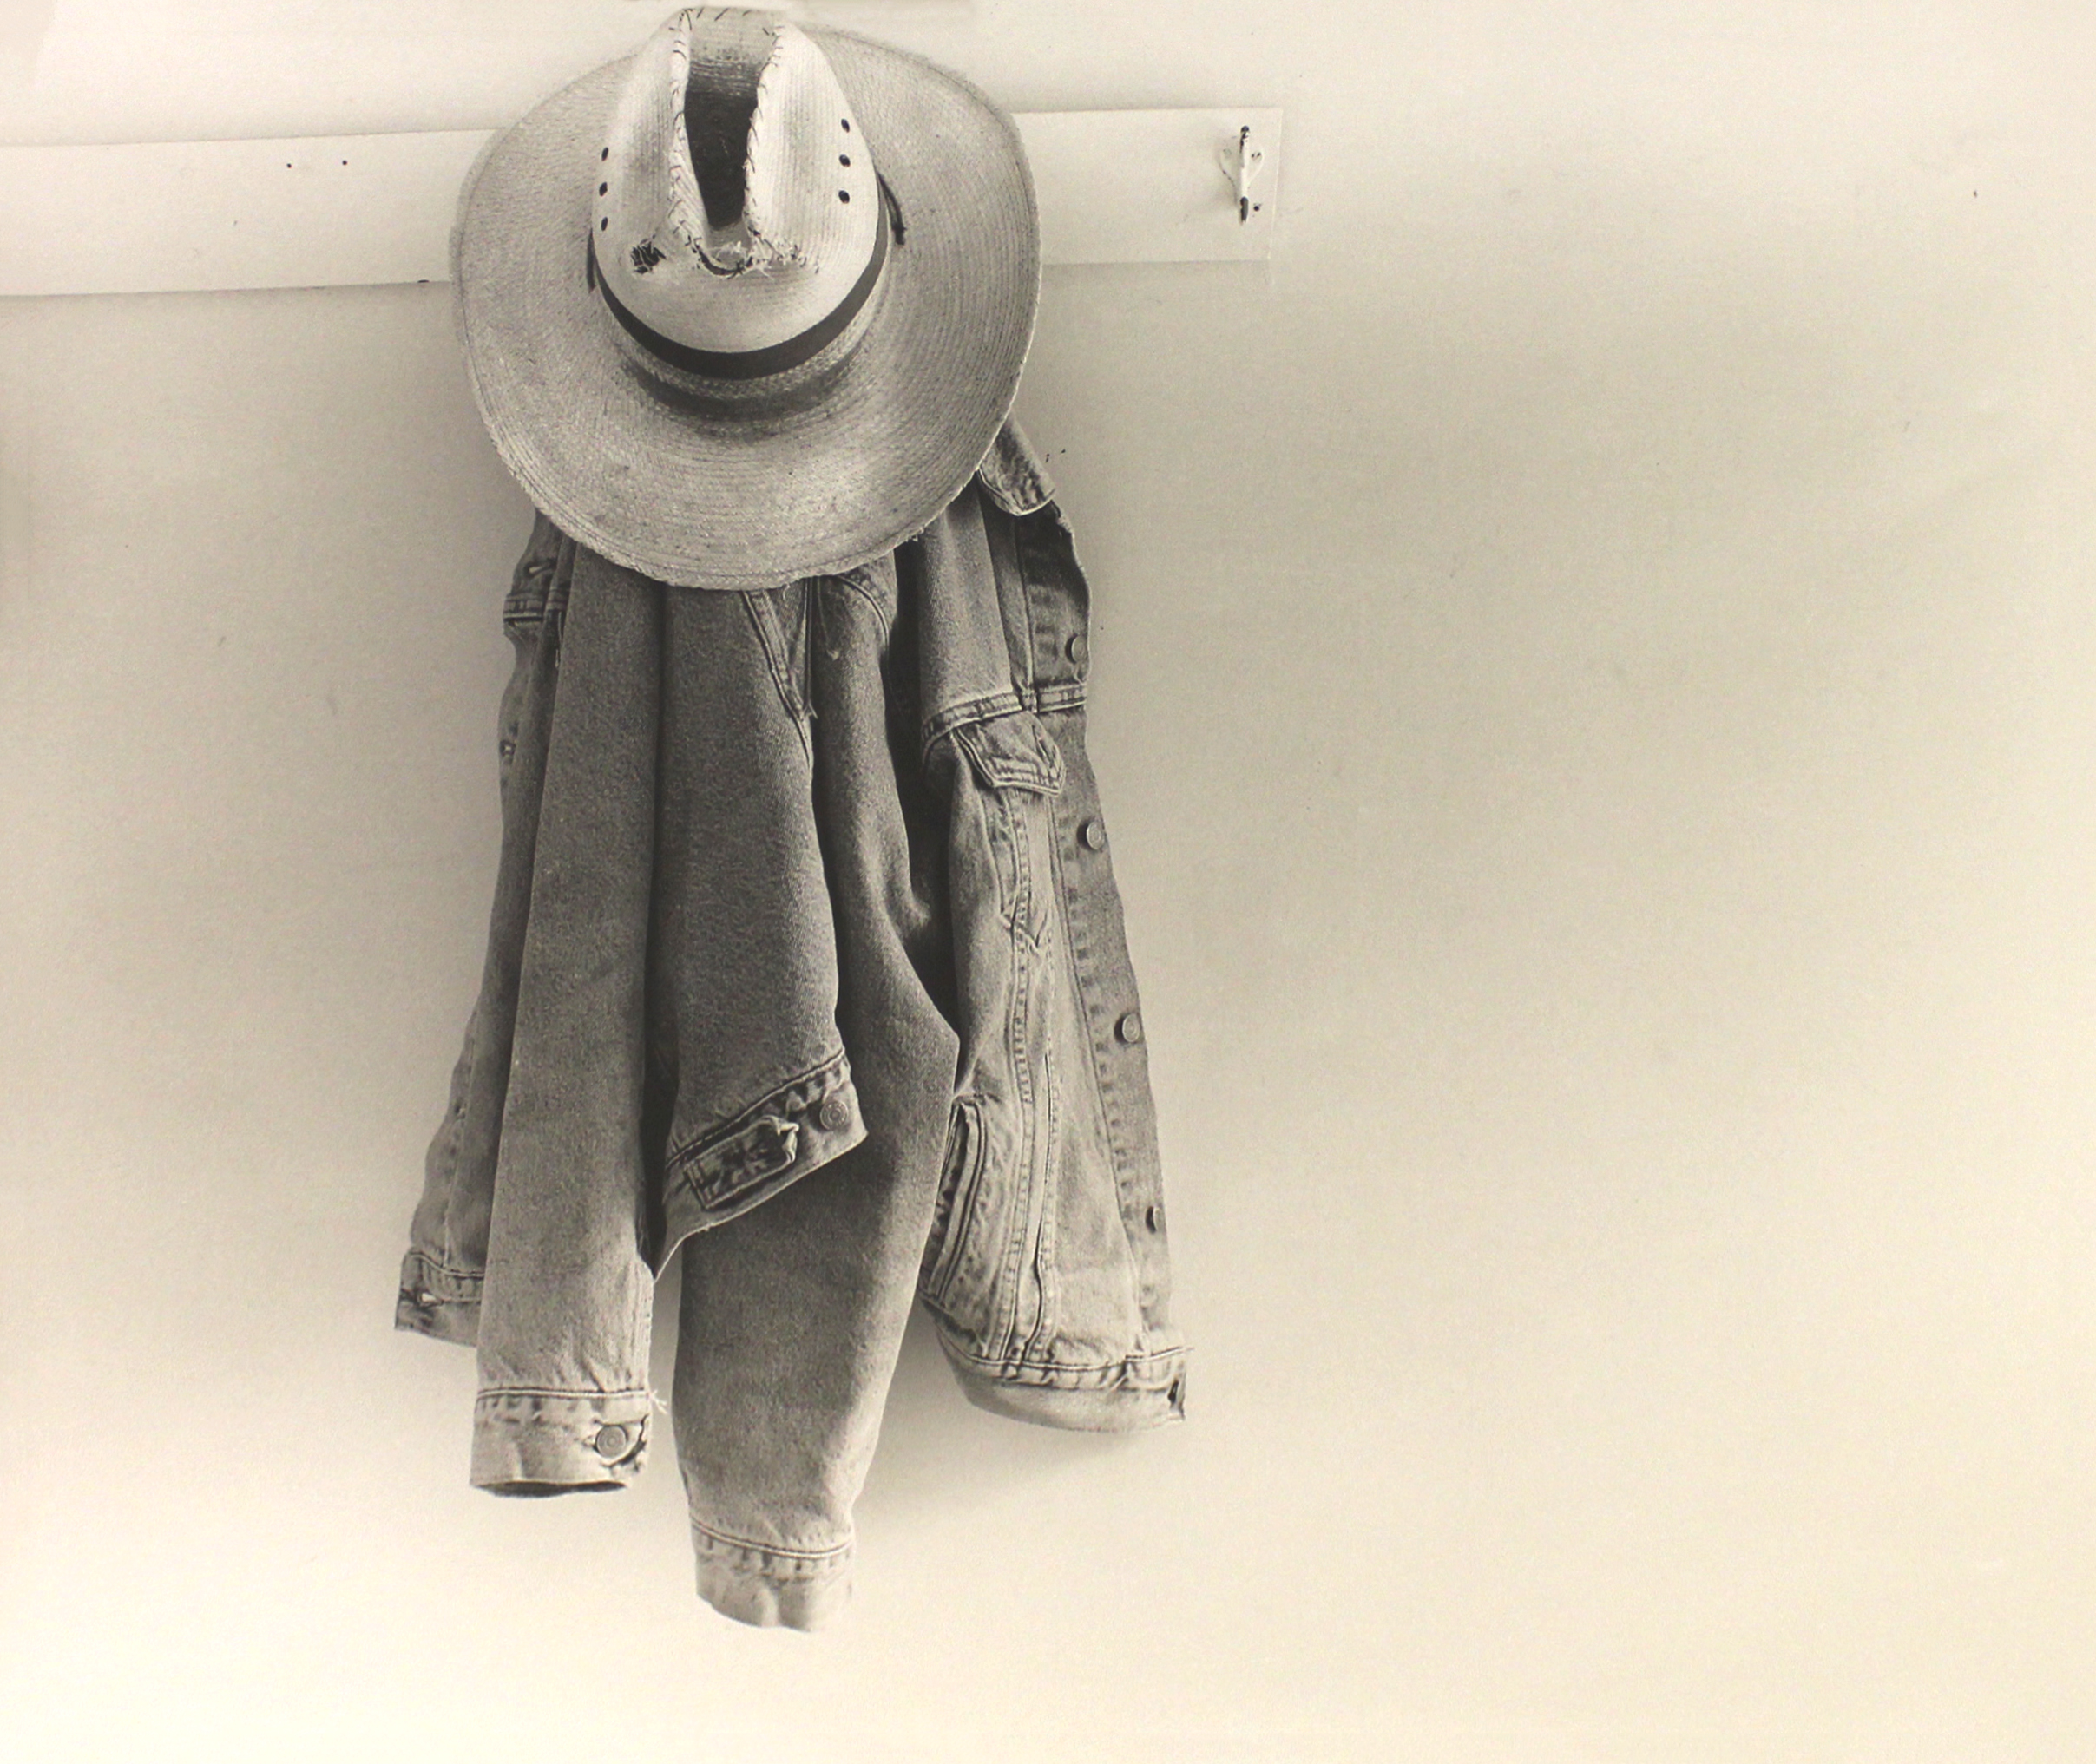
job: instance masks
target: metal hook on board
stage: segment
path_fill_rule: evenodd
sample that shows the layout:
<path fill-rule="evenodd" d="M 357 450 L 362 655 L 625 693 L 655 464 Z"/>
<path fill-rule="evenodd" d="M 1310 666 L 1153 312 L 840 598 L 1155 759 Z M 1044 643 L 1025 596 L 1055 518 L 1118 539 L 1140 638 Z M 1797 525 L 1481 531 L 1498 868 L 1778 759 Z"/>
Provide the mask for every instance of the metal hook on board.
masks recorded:
<path fill-rule="evenodd" d="M 1237 199 L 1240 225 L 1247 222 L 1252 213 L 1259 211 L 1263 205 L 1252 201 L 1251 188 L 1263 164 L 1264 154 L 1252 143 L 1252 125 L 1241 126 L 1234 146 L 1224 148 L 1219 155 L 1219 164 L 1232 185 Z"/>

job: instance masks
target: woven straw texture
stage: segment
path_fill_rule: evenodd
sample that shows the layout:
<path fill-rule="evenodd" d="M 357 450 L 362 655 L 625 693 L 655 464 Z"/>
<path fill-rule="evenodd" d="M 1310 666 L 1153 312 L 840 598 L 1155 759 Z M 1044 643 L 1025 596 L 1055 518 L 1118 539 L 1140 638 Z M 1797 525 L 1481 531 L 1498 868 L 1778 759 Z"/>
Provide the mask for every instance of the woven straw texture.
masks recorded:
<path fill-rule="evenodd" d="M 870 320 L 818 396 L 730 409 L 689 398 L 636 366 L 617 324 L 587 283 L 586 247 L 605 133 L 629 63 L 611 62 L 562 89 L 496 141 L 466 183 L 453 239 L 460 331 L 476 403 L 499 454 L 535 504 L 573 537 L 614 561 L 675 586 L 744 590 L 854 567 L 920 530 L 968 482 L 1008 414 L 1031 338 L 1041 268 L 1031 174 L 1011 121 L 968 82 L 915 56 L 841 32 L 808 30 L 829 58 L 903 222 Z"/>

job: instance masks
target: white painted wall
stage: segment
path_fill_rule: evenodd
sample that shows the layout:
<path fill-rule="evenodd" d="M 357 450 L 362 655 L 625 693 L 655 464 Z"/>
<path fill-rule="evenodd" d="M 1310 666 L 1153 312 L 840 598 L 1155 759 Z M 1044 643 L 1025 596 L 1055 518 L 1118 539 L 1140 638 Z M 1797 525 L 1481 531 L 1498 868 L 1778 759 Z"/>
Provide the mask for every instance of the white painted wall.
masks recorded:
<path fill-rule="evenodd" d="M 2096 915 L 2092 35 L 2067 5 L 1493 0 L 816 8 L 962 66 L 1015 108 L 1258 102 L 1288 108 L 1288 166 L 1273 265 L 1055 272 L 1021 412 L 1055 461 L 1098 594 L 1094 738 L 1150 1026 L 1193 1379 L 1187 1427 L 1128 1442 L 1053 1436 L 975 1413 L 913 1337 L 862 1514 L 860 1599 L 844 1628 L 817 1639 L 743 1631 L 694 1600 L 672 1466 L 616 1498 L 506 1505 L 465 1486 L 469 1358 L 389 1330 L 393 1269 L 477 966 L 494 857 L 497 600 L 529 517 L 473 418 L 440 289 L 98 298 L 0 306 L 0 1752 L 41 1759 L 872 1760 L 2073 1761 L 2096 1746 Z M 42 0 L 0 32 L 10 140 L 488 126 L 655 21 L 641 5 Z"/>

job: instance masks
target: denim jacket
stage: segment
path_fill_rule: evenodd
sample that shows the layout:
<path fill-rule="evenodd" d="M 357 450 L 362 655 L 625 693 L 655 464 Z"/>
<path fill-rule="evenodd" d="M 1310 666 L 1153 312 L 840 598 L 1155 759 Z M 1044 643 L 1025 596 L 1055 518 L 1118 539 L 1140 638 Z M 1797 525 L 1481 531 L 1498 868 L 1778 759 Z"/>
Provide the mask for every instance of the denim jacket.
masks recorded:
<path fill-rule="evenodd" d="M 398 1328 L 478 1347 L 473 1481 L 510 1493 L 623 1485 L 639 1471 L 654 1417 L 647 1371 L 654 1276 L 686 1244 L 675 1417 L 705 1597 L 734 1616 L 811 1626 L 831 1615 L 847 1580 L 851 1517 L 914 1289 L 969 1399 L 992 1411 L 1058 1426 L 1125 1431 L 1181 1414 L 1184 1350 L 1168 1320 L 1169 1272 L 1143 1026 L 1083 730 L 1089 591 L 1039 462 L 1009 423 L 975 479 L 931 526 L 871 567 L 754 593 L 666 589 L 581 549 L 540 517 L 503 611 L 516 662 L 500 717 L 503 836 L 483 979 L 413 1222 L 395 1314 Z"/>

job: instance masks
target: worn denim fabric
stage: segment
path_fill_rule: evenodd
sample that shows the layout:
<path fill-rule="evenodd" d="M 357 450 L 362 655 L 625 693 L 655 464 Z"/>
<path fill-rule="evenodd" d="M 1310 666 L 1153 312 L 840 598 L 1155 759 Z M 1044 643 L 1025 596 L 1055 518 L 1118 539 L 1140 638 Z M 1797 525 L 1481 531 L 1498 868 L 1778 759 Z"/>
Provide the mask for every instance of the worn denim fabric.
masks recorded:
<path fill-rule="evenodd" d="M 504 611 L 517 662 L 502 710 L 503 840 L 483 980 L 414 1220 L 396 1315 L 399 1327 L 478 1346 L 472 1480 L 518 1494 L 621 1485 L 639 1472 L 653 1425 L 647 1373 L 653 1280 L 680 1245 L 685 1259 L 673 1407 L 703 1597 L 742 1621 L 817 1627 L 848 1594 L 852 1519 L 912 1296 L 920 1291 L 965 1392 L 985 1408 L 1050 1425 L 1115 1431 L 1160 1424 L 1182 1413 L 1183 1349 L 1168 1321 L 1168 1262 L 1141 1020 L 1083 731 L 1087 588 L 1038 463 L 1009 426 L 976 480 L 927 530 L 872 567 L 759 593 L 671 590 L 595 557 L 539 521 Z"/>

